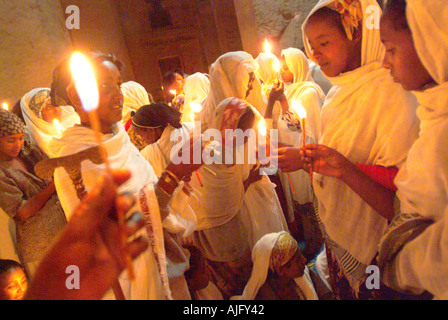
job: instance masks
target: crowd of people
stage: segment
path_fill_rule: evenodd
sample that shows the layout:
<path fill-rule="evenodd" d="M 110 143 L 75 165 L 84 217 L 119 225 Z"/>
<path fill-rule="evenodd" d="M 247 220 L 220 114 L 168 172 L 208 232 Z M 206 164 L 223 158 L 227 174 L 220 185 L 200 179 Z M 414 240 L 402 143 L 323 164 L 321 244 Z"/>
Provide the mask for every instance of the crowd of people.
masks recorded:
<path fill-rule="evenodd" d="M 114 55 L 97 52 L 85 53 L 96 76 L 99 96 L 96 126 L 84 105 L 70 69 L 70 57 L 64 58 L 54 71 L 51 86 L 28 91 L 12 110 L 0 110 L 0 197 L 2 238 L 0 256 L 0 299 L 251 300 L 339 300 L 448 299 L 448 230 L 448 144 L 445 137 L 448 127 L 448 34 L 443 22 L 448 21 L 448 8 L 439 0 L 390 0 L 380 7 L 376 0 L 320 0 L 302 24 L 303 48 L 283 48 L 278 55 L 264 52 L 255 57 L 244 51 L 226 52 L 210 65 L 208 73 L 187 74 L 174 69 L 163 77 L 164 101 L 155 101 L 142 85 L 134 81 L 122 82 L 123 65 Z M 67 287 L 67 267 L 76 267 L 79 286 Z M 370 267 L 376 265 L 380 283 L 372 288 L 368 280 Z M 369 12 L 382 12 L 379 27 L 371 27 Z M 102 159 L 80 158 L 80 154 L 99 149 Z M 253 129 L 259 133 L 254 141 L 249 134 L 238 140 L 237 132 L 249 132 Z M 261 125 L 266 128 L 267 140 L 260 139 Z M 305 109 L 306 124 L 297 107 Z M 262 149 L 270 162 L 263 162 Z M 43 166 L 51 175 L 42 175 Z M 256 161 L 249 161 L 252 150 Z"/>

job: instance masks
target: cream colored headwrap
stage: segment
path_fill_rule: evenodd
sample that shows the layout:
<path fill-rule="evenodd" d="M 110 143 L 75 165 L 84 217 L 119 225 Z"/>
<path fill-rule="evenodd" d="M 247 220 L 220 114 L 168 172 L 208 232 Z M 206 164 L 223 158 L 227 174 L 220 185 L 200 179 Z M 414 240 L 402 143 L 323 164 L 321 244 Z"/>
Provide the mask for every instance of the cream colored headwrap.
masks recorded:
<path fill-rule="evenodd" d="M 249 77 L 249 73 L 254 72 L 259 67 L 257 63 L 250 54 L 242 51 L 229 52 L 221 56 L 211 65 L 209 74 L 210 80 L 210 92 L 204 101 L 202 110 L 199 115 L 200 119 L 203 123 L 201 124 L 204 129 L 208 128 L 211 117 L 215 109 L 224 99 L 233 97 L 245 99 L 246 93 L 248 89 Z M 253 87 L 246 99 L 250 104 L 263 114 L 267 103 L 263 99 L 260 80 L 256 77 L 253 83 Z"/>
<path fill-rule="evenodd" d="M 255 245 L 252 252 L 253 270 L 250 278 L 241 296 L 235 296 L 231 298 L 234 300 L 254 300 L 259 290 L 266 280 L 271 264 L 277 268 L 287 263 L 299 248 L 297 243 L 288 232 L 284 231 L 276 233 L 270 233 L 263 236 Z M 305 266 L 305 271 L 302 277 L 294 279 L 296 283 L 304 294 L 307 300 L 317 300 L 318 298 L 311 281 L 308 270 Z"/>
<path fill-rule="evenodd" d="M 141 106 L 150 104 L 148 93 L 144 87 L 140 84 L 134 81 L 129 81 L 122 84 L 121 88 L 124 98 L 122 116 L 122 123 L 126 124 L 129 119 L 130 119 L 132 111 L 137 111 Z"/>

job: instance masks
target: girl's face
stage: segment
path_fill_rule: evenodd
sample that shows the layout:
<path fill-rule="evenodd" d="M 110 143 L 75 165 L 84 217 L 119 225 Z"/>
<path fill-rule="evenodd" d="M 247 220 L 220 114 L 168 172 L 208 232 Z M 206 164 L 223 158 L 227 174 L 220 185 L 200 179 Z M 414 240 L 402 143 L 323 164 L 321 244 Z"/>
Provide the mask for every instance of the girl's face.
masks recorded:
<path fill-rule="evenodd" d="M 305 33 L 310 45 L 313 59 L 320 67 L 325 74 L 330 77 L 335 77 L 342 73 L 353 70 L 359 67 L 361 63 L 360 59 L 361 55 L 360 46 L 361 40 L 359 35 L 354 37 L 352 41 L 349 40 L 345 33 L 338 27 L 336 23 L 329 18 L 323 19 L 310 17 L 305 27 Z"/>
<path fill-rule="evenodd" d="M 296 278 L 301 277 L 303 276 L 306 264 L 306 259 L 301 253 L 300 249 L 298 249 L 292 258 L 284 265 L 279 268 L 278 273 L 282 276 L 288 277 L 291 278 Z"/>
<path fill-rule="evenodd" d="M 294 76 L 287 65 L 285 59 L 282 57 L 280 60 L 280 64 L 281 66 L 280 71 L 280 75 L 283 81 L 284 82 L 288 83 L 289 82 L 293 82 Z"/>
<path fill-rule="evenodd" d="M 14 268 L 2 274 L 0 278 L 0 300 L 22 300 L 26 292 L 28 286 L 28 282 L 26 276 L 24 272 L 21 268 Z"/>
<path fill-rule="evenodd" d="M 24 135 L 25 134 L 21 133 L 20 134 L 8 135 L 10 136 L 2 137 L 0 139 L 0 153 L 1 157 L 5 160 L 11 160 L 19 155 L 20 152 L 24 143 Z"/>
<path fill-rule="evenodd" d="M 413 43 L 412 35 L 409 29 L 402 29 L 398 30 L 394 28 L 393 23 L 388 15 L 384 15 L 381 19 L 381 27 L 380 29 L 381 39 L 386 49 L 386 53 L 383 62 L 383 67 L 390 70 L 391 74 L 395 81 L 400 83 L 405 90 L 419 90 L 427 84 L 434 82 L 433 80 L 422 64 L 418 56 Z"/>

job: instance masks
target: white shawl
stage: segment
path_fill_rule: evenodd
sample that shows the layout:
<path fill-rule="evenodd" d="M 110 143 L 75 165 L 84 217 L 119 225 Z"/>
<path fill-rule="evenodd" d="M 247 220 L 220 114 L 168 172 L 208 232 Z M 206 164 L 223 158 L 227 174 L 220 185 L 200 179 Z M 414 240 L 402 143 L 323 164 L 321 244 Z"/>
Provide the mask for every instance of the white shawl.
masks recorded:
<path fill-rule="evenodd" d="M 124 125 L 127 123 L 131 116 L 131 113 L 137 111 L 141 106 L 150 104 L 150 102 L 147 90 L 140 84 L 134 81 L 124 82 L 121 86 L 121 90 L 124 97 L 121 123 Z"/>
<path fill-rule="evenodd" d="M 281 232 L 266 234 L 257 242 L 253 248 L 252 253 L 253 269 L 249 280 L 241 296 L 233 296 L 231 300 L 254 300 L 256 297 L 259 290 L 265 282 L 267 277 L 270 264 L 271 254 L 279 237 L 284 231 Z M 311 279 L 308 268 L 305 265 L 304 275 L 299 278 L 295 278 L 294 280 L 305 296 L 307 300 L 318 300 L 318 298 Z"/>
<path fill-rule="evenodd" d="M 197 72 L 185 78 L 184 85 L 184 93 L 185 99 L 183 107 L 182 116 L 181 122 L 187 122 L 192 121 L 191 115 L 192 111 L 191 104 L 192 102 L 200 104 L 207 96 L 210 90 L 210 81 L 207 75 L 203 73 Z"/>
<path fill-rule="evenodd" d="M 167 279 L 165 251 L 163 241 L 163 231 L 160 213 L 154 191 L 153 186 L 157 181 L 157 177 L 149 164 L 140 154 L 134 145 L 130 142 L 129 137 L 121 123 L 117 123 L 114 134 L 102 135 L 103 144 L 108 154 L 108 158 L 111 169 L 125 168 L 131 170 L 131 178 L 120 187 L 119 191 L 127 191 L 134 195 L 144 195 L 147 201 L 138 201 L 137 205 L 142 207 L 138 210 L 150 213 L 147 225 L 151 224 L 153 232 L 150 237 L 153 250 L 148 250 L 137 258 L 133 263 L 136 279 L 131 282 L 128 278 L 127 272 L 123 272 L 119 278 L 126 298 L 132 300 L 165 299 L 170 297 L 170 292 L 167 286 Z M 96 146 L 97 142 L 94 131 L 90 128 L 82 126 L 75 126 L 66 130 L 60 139 L 54 139 L 51 144 L 52 152 L 59 157 L 73 154 L 90 147 Z M 54 175 L 55 186 L 62 206 L 68 219 L 79 202 L 72 181 L 63 168 L 57 168 Z M 82 162 L 81 166 L 83 181 L 87 191 L 91 190 L 105 170 L 105 164 L 98 165 L 87 160 Z M 147 235 L 146 230 L 140 230 L 138 235 Z M 143 204 L 149 209 L 144 209 Z"/>
<path fill-rule="evenodd" d="M 422 234 L 406 245 L 397 257 L 397 276 L 400 287 L 409 290 L 415 290 L 418 294 L 424 288 L 439 298 L 446 299 L 448 290 L 447 268 L 448 262 L 447 248 L 448 204 L 448 146 L 447 142 L 448 118 L 448 34 L 445 23 L 448 19 L 448 7 L 442 1 L 432 0 L 423 1 L 407 0 L 407 18 L 413 37 L 415 47 L 418 55 L 423 64 L 433 78 L 437 82 L 437 86 L 418 92 L 414 92 L 420 105 L 417 110 L 417 114 L 422 123 L 420 135 L 418 139 L 411 148 L 406 162 L 400 170 L 395 180 L 398 189 L 397 193 L 401 204 L 401 212 L 408 213 L 417 213 L 434 221 Z"/>
<path fill-rule="evenodd" d="M 245 193 L 243 182 L 247 178 L 252 164 L 238 164 L 230 166 L 223 164 L 211 164 L 206 166 L 214 172 L 214 174 L 203 168 L 198 170 L 204 187 L 198 186 L 197 179 L 192 179 L 192 184 L 198 192 L 199 197 L 197 201 L 192 199 L 192 206 L 198 218 L 198 230 L 206 229 L 221 225 L 229 221 L 241 211 L 248 213 L 249 221 L 248 236 L 251 247 L 266 233 L 287 230 L 287 224 L 275 191 L 275 186 L 265 174 L 260 180 L 251 184 Z M 220 103 L 213 116 L 210 128 L 220 128 L 223 113 L 227 105 L 232 98 L 228 98 Z M 256 109 L 248 105 L 253 111 L 258 119 L 262 118 Z"/>
<path fill-rule="evenodd" d="M 319 142 L 340 152 L 352 162 L 358 164 L 389 166 L 400 166 L 405 159 L 408 151 L 418 134 L 418 121 L 415 115 L 415 104 L 410 94 L 405 93 L 399 84 L 394 83 L 388 71 L 381 67 L 383 52 L 378 30 L 368 30 L 363 21 L 362 65 L 357 69 L 329 79 L 335 86 L 330 90 L 322 110 L 321 120 L 322 132 Z M 377 252 L 379 240 L 387 227 L 387 220 L 383 218 L 346 185 L 338 179 L 315 174 L 314 189 L 319 201 L 319 214 L 325 228 L 326 234 L 338 248 L 333 250 L 339 259 L 348 256 L 347 263 L 359 266 L 348 271 L 349 265 L 341 263 L 342 270 L 356 290 L 365 277 L 365 267 L 371 263 Z M 375 1 L 361 0 L 364 12 L 367 5 L 373 4 L 377 5 Z M 333 1 L 320 1 L 313 11 Z M 304 32 L 306 48 L 308 48 L 306 36 Z"/>
<path fill-rule="evenodd" d="M 201 125 L 203 129 L 208 128 L 213 113 L 218 104 L 227 98 L 234 97 L 244 99 L 248 88 L 249 78 L 249 73 L 257 71 L 258 65 L 249 53 L 240 51 L 226 53 L 221 56 L 211 65 L 209 74 L 210 80 L 210 91 L 207 97 L 202 104 L 203 108 L 199 114 L 198 119 L 202 121 Z M 253 87 L 246 100 L 263 115 L 266 107 L 266 102 L 261 93 L 261 84 L 257 75 L 252 85 Z"/>
<path fill-rule="evenodd" d="M 50 92 L 50 88 L 36 88 L 25 94 L 22 98 L 20 102 L 22 112 L 32 143 L 37 145 L 47 156 L 54 157 L 55 155 L 50 152 L 49 145 L 53 137 L 57 138 L 61 136 L 62 132 L 76 124 L 80 123 L 79 115 L 75 111 L 73 107 L 69 106 L 61 106 L 61 130 L 54 124 L 44 120 L 29 108 L 29 102 L 37 93 L 43 90 Z"/>
<path fill-rule="evenodd" d="M 303 106 L 307 113 L 306 122 L 306 143 L 317 143 L 320 130 L 320 117 L 321 109 L 325 96 L 321 88 L 312 79 L 308 60 L 304 53 L 295 47 L 282 50 L 282 54 L 289 69 L 294 76 L 293 83 L 288 86 L 285 93 L 289 106 L 289 111 L 293 113 L 292 102 L 294 100 L 298 102 Z M 280 174 L 282 184 L 287 200 L 290 219 L 294 220 L 294 204 L 293 200 L 301 204 L 313 202 L 314 193 L 312 189 L 311 181 L 308 173 L 303 170 Z M 295 146 L 301 146 L 303 142 L 303 136 L 301 131 L 293 131 L 289 129 L 286 121 L 280 118 L 278 121 L 278 129 L 279 141 Z"/>

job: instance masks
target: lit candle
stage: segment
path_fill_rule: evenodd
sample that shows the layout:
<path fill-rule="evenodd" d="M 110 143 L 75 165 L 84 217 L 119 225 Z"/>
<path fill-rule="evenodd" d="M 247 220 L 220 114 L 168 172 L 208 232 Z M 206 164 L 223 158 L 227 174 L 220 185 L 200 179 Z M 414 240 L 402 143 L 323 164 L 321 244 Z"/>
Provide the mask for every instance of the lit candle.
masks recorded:
<path fill-rule="evenodd" d="M 5 102 L 2 103 L 2 108 L 7 111 L 9 111 L 9 108 L 7 103 Z"/>
<path fill-rule="evenodd" d="M 305 109 L 304 108 L 300 103 L 295 100 L 292 100 L 291 103 L 292 106 L 294 111 L 301 120 L 302 122 L 302 143 L 303 149 L 305 152 L 306 138 L 306 118 L 307 114 Z M 310 178 L 312 182 L 313 178 L 312 167 L 310 170 Z"/>
<path fill-rule="evenodd" d="M 102 146 L 100 124 L 96 110 L 97 110 L 99 102 L 99 93 L 95 77 L 92 69 L 88 61 L 81 53 L 75 52 L 72 56 L 70 65 L 72 74 L 77 92 L 81 101 L 82 106 L 89 116 L 90 124 L 96 135 L 97 140 L 101 150 L 101 154 L 106 167 L 106 171 L 109 172 L 110 168 L 106 153 Z M 123 213 L 119 212 L 118 220 L 120 225 L 122 242 L 124 246 L 126 242 L 126 236 L 124 232 L 124 228 L 125 218 Z M 128 273 L 131 280 L 134 279 L 134 274 L 132 266 L 132 261 L 130 255 L 126 253 L 125 257 Z"/>
<path fill-rule="evenodd" d="M 272 47 L 267 39 L 265 37 L 264 48 L 264 52 L 267 53 L 271 53 Z"/>
<path fill-rule="evenodd" d="M 190 102 L 191 112 L 190 116 L 193 123 L 194 125 L 195 119 L 195 115 L 193 114 L 200 112 L 202 108 L 200 104 L 194 102 Z"/>
<path fill-rule="evenodd" d="M 56 127 L 58 136 L 60 136 L 62 132 L 62 128 L 60 122 L 59 123 L 58 119 L 54 118 L 56 119 L 53 119 L 53 123 L 55 126 Z"/>

